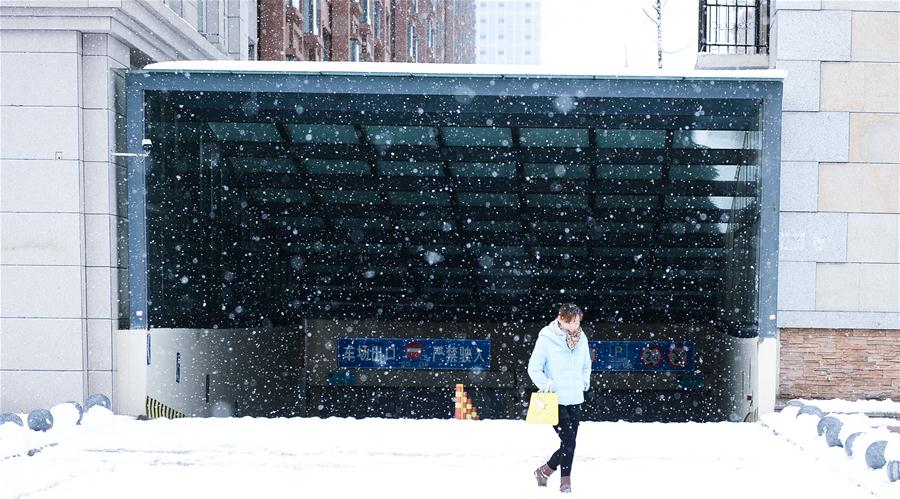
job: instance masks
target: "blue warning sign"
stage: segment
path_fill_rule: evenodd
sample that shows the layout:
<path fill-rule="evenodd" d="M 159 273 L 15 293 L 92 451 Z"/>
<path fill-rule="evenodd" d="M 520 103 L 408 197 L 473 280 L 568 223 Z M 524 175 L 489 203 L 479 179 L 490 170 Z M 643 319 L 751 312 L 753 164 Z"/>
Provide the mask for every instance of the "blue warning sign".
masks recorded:
<path fill-rule="evenodd" d="M 642 341 L 636 340 L 614 341 L 589 341 L 593 371 L 690 371 L 694 369 L 694 346 L 692 342 L 684 341 Z"/>
<path fill-rule="evenodd" d="M 338 367 L 343 368 L 414 369 L 481 370 L 490 370 L 491 355 L 490 340 L 367 338 L 339 338 L 338 343 Z"/>

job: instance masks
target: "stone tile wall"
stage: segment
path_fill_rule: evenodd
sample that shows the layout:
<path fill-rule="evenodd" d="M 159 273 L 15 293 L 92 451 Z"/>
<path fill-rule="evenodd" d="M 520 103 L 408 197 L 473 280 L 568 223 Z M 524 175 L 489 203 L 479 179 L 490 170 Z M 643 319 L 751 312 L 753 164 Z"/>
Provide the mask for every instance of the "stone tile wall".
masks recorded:
<path fill-rule="evenodd" d="M 846 329 L 800 329 L 787 328 L 781 330 L 780 398 L 842 398 L 847 399 L 890 398 L 896 400 L 900 394 L 900 377 L 896 368 L 900 362 L 900 330 Z"/>
<path fill-rule="evenodd" d="M 779 328 L 828 328 L 877 324 L 900 328 L 900 241 L 900 47 L 900 3 L 892 1 L 784 1 L 777 2 L 773 25 L 775 66 L 788 71 L 784 93 L 779 270 Z"/>
<path fill-rule="evenodd" d="M 785 82 L 782 155 L 778 317 L 780 332 L 780 397 L 828 398 L 900 397 L 900 38 L 900 2 L 887 0 L 861 1 L 777 1 L 773 27 L 775 66 L 789 72 Z"/>

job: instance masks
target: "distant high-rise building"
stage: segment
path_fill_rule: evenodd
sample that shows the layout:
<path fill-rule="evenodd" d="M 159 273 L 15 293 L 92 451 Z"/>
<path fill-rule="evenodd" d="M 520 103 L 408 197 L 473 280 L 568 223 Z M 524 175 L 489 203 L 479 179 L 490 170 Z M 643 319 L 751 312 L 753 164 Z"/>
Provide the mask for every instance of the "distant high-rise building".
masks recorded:
<path fill-rule="evenodd" d="M 474 31 L 475 27 L 475 0 L 259 0 L 260 60 L 300 60 L 457 63 L 475 63 Z"/>
<path fill-rule="evenodd" d="M 477 26 L 476 31 L 476 62 L 480 64 L 540 64 L 540 1 L 536 0 L 479 0 L 476 5 Z"/>

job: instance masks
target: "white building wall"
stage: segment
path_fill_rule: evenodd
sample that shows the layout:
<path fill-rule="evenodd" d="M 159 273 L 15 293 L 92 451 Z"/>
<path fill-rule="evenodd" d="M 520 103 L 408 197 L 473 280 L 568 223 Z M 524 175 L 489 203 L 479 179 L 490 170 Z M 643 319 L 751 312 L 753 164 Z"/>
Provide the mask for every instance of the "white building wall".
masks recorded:
<path fill-rule="evenodd" d="M 476 64 L 540 64 L 540 0 L 477 0 L 476 7 Z"/>
<path fill-rule="evenodd" d="M 0 47 L 0 74 L 4 75 L 0 95 L 0 269 L 0 407 L 21 410 L 36 402 L 44 406 L 76 396 L 80 399 L 86 389 L 85 352 L 86 320 L 84 252 L 83 174 L 81 130 L 83 101 L 79 81 L 82 70 L 82 37 L 75 31 L 4 33 Z M 62 196 L 54 200 L 53 191 Z M 48 181 L 47 190 L 41 180 Z"/>
<path fill-rule="evenodd" d="M 124 78 L 116 72 L 151 60 L 248 58 L 251 2 L 221 1 L 221 24 L 226 25 L 226 5 L 231 7 L 233 51 L 223 50 L 225 43 L 212 43 L 196 31 L 199 0 L 186 0 L 180 3 L 138 0 L 128 1 L 77 2 L 3 0 L 0 4 L 0 236 L 0 412 L 33 410 L 69 400 L 82 401 L 91 393 L 106 393 L 116 402 L 114 385 L 115 357 L 114 334 L 127 314 L 127 293 L 118 286 L 127 277 L 127 211 L 124 198 L 125 162 L 110 156 L 111 152 L 124 150 Z"/>

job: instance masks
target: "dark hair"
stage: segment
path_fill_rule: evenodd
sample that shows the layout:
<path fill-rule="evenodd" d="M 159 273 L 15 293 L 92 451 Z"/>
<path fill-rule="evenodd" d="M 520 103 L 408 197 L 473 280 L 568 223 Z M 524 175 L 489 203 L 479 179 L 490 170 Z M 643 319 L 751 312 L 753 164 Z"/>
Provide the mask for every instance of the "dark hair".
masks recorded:
<path fill-rule="evenodd" d="M 583 311 L 575 304 L 570 302 L 568 303 L 564 303 L 560 306 L 559 311 L 559 316 L 563 319 L 568 322 L 572 320 L 577 317 L 583 317 Z"/>

